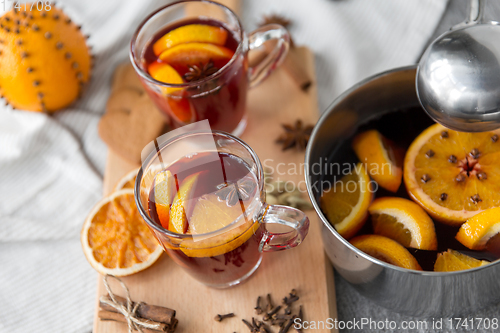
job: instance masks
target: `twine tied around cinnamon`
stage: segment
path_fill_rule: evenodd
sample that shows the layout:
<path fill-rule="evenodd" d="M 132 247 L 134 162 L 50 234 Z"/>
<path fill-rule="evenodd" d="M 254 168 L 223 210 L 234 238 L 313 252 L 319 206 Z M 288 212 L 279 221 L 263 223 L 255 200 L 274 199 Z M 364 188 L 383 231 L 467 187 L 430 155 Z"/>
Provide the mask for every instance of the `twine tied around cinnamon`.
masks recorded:
<path fill-rule="evenodd" d="M 103 278 L 103 282 L 106 289 L 109 295 L 109 299 L 101 298 L 99 301 L 112 307 L 118 311 L 124 316 L 127 321 L 129 333 L 133 333 L 133 330 L 144 333 L 143 328 L 155 330 L 159 330 L 161 324 L 157 323 L 154 323 L 148 320 L 140 318 L 136 314 L 137 309 L 141 304 L 141 302 L 136 302 L 134 306 L 132 306 L 133 302 L 132 302 L 128 288 L 122 280 L 112 275 L 105 275 Z M 125 291 L 126 295 L 126 305 L 122 303 L 117 301 L 114 294 L 111 289 L 108 282 L 109 277 L 117 280 Z"/>

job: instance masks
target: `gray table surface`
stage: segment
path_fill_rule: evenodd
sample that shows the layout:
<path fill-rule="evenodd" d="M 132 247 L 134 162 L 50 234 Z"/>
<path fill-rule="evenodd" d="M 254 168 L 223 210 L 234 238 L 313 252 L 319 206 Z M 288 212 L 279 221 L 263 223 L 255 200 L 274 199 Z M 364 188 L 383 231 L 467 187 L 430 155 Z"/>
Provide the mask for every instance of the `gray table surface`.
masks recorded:
<path fill-rule="evenodd" d="M 345 321 L 364 318 L 371 319 L 375 321 L 396 321 L 398 325 L 404 321 L 420 320 L 419 318 L 415 318 L 398 314 L 381 307 L 362 296 L 339 275 L 335 272 L 337 302 L 338 320 Z M 452 26 L 463 21 L 466 16 L 468 0 L 449 0 L 448 5 L 430 43 L 435 38 L 447 30 Z M 432 329 L 432 319 L 427 320 L 428 329 L 421 329 L 405 330 L 401 329 L 391 330 L 385 332 L 464 332 L 468 331 L 481 332 L 492 332 L 495 330 L 460 329 L 459 330 L 447 328 L 443 324 L 443 330 L 438 330 Z M 475 313 L 467 314 L 461 318 L 500 318 L 500 303 Z M 485 14 L 485 18 L 490 20 L 500 21 L 500 1 L 496 0 L 490 0 L 486 2 Z M 375 330 L 345 329 L 340 332 L 378 332 L 381 330 Z"/>

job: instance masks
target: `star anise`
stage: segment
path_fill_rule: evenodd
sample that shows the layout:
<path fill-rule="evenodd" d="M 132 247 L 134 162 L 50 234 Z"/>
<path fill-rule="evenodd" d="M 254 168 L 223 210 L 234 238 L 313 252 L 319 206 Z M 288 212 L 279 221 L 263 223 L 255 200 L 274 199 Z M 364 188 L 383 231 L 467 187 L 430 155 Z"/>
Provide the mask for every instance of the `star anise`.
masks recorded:
<path fill-rule="evenodd" d="M 240 200 L 244 201 L 249 199 L 256 187 L 256 183 L 253 179 L 245 178 L 235 183 L 229 183 L 225 182 L 217 186 L 219 190 L 215 193 L 220 201 L 226 201 L 226 204 L 231 207 L 238 203 Z"/>
<path fill-rule="evenodd" d="M 188 71 L 185 75 L 184 73 L 184 79 L 188 82 L 198 81 L 211 75 L 215 73 L 219 70 L 218 68 L 214 66 L 214 64 L 212 60 L 209 61 L 209 62 L 205 64 L 201 63 L 199 65 L 195 65 L 189 66 Z"/>
<path fill-rule="evenodd" d="M 283 16 L 276 14 L 270 14 L 272 15 L 267 15 L 263 16 L 263 19 L 259 25 L 260 26 L 262 26 L 270 24 L 277 24 L 281 25 L 286 28 L 290 27 L 291 21 Z"/>
<path fill-rule="evenodd" d="M 300 119 L 295 122 L 295 125 L 283 124 L 281 125 L 285 131 L 276 141 L 277 143 L 282 144 L 282 151 L 295 147 L 300 151 L 305 150 L 306 146 L 308 142 L 313 129 L 313 125 L 304 125 Z"/>

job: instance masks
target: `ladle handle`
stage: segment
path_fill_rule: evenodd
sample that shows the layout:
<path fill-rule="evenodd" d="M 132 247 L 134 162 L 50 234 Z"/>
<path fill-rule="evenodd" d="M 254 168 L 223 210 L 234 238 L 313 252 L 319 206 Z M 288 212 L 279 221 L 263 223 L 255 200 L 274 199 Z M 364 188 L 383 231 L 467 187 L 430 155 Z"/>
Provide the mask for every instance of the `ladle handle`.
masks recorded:
<path fill-rule="evenodd" d="M 454 30 L 462 28 L 469 26 L 483 23 L 484 9 L 486 0 L 470 0 L 469 4 L 469 8 L 468 17 L 462 22 L 450 28 L 450 30 Z"/>
<path fill-rule="evenodd" d="M 470 0 L 469 5 L 469 15 L 467 20 L 465 23 L 469 25 L 481 23 L 483 22 L 484 9 L 485 3 L 486 0 Z"/>

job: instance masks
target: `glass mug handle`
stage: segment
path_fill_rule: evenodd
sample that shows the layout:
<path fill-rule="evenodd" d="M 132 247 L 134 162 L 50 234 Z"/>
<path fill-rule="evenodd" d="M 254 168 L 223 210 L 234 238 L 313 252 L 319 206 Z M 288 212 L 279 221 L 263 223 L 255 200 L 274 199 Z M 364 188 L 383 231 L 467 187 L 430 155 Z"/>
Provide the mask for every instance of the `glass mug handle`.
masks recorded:
<path fill-rule="evenodd" d="M 287 30 L 280 25 L 274 24 L 269 24 L 255 30 L 249 36 L 249 51 L 262 47 L 266 41 L 276 40 L 276 44 L 266 57 L 249 69 L 250 88 L 254 87 L 261 83 L 265 79 L 283 62 L 288 52 L 290 41 L 290 36 Z"/>
<path fill-rule="evenodd" d="M 277 224 L 286 226 L 295 229 L 291 231 L 282 233 L 275 233 L 265 230 L 258 249 L 262 252 L 273 252 L 287 249 L 295 247 L 301 243 L 308 233 L 309 225 L 309 220 L 305 213 L 297 209 L 291 207 L 278 205 L 268 205 L 264 214 L 262 217 L 262 222 L 266 224 Z"/>

